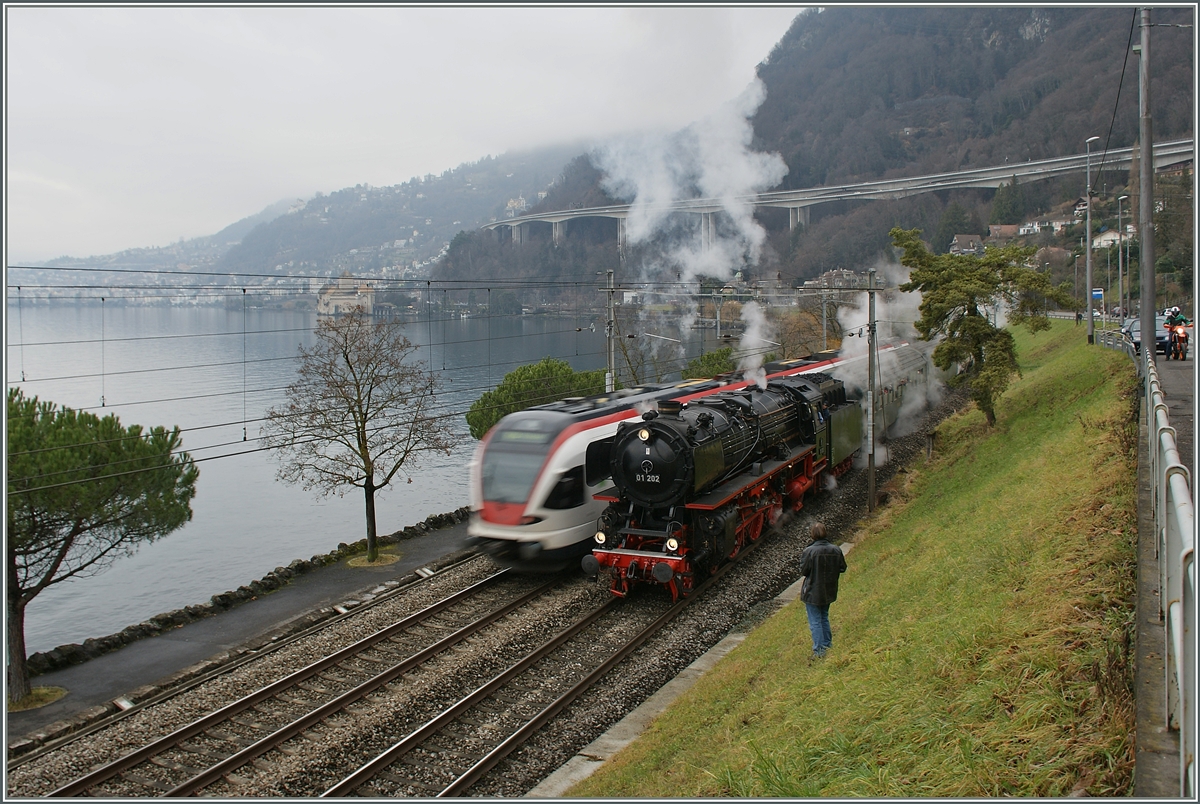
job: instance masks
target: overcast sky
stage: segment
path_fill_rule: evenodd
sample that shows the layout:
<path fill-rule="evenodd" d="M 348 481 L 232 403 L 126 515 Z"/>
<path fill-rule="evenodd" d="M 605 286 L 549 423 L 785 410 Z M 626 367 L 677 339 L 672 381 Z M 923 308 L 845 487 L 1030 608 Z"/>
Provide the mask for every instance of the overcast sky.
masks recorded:
<path fill-rule="evenodd" d="M 285 197 L 308 197 L 361 183 L 387 186 L 510 150 L 625 132 L 682 128 L 742 92 L 801 7 L 615 8 L 116 8 L 7 6 L 6 12 L 6 256 L 9 264 L 28 264 L 62 255 L 90 256 L 206 235 Z"/>

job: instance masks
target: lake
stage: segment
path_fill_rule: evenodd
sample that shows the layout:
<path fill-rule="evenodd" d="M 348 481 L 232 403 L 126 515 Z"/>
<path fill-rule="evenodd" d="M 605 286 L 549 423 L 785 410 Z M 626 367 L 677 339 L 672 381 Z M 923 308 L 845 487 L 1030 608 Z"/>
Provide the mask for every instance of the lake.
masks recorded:
<path fill-rule="evenodd" d="M 243 585 L 292 560 L 326 552 L 366 535 L 362 493 L 351 487 L 345 497 L 321 498 L 275 479 L 277 465 L 271 452 L 256 451 L 260 420 L 294 378 L 298 345 L 315 342 L 313 313 L 197 307 L 21 304 L 10 296 L 7 320 L 7 382 L 30 396 L 103 415 L 115 413 L 124 425 L 181 427 L 184 447 L 198 462 L 200 473 L 191 523 L 93 576 L 50 586 L 27 608 L 26 635 L 29 653 L 112 633 L 162 612 L 206 601 L 214 594 Z M 419 347 L 419 358 L 441 377 L 440 411 L 461 413 L 516 366 L 551 356 L 568 360 L 577 371 L 601 368 L 606 364 L 603 325 L 587 330 L 592 319 L 528 316 L 410 321 L 405 335 Z M 474 449 L 461 414 L 448 420 L 466 440 L 456 455 L 425 457 L 411 475 L 377 497 L 378 532 L 385 534 L 467 504 L 466 464 Z"/>

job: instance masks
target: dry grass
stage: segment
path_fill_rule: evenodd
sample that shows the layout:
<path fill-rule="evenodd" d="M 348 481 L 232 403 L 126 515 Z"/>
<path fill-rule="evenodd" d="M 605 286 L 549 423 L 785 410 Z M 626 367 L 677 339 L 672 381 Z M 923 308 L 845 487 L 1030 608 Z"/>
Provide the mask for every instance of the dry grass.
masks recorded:
<path fill-rule="evenodd" d="M 59 700 L 67 694 L 67 689 L 55 686 L 41 686 L 32 688 L 30 694 L 16 702 L 8 701 L 7 712 L 18 712 L 36 709 Z"/>

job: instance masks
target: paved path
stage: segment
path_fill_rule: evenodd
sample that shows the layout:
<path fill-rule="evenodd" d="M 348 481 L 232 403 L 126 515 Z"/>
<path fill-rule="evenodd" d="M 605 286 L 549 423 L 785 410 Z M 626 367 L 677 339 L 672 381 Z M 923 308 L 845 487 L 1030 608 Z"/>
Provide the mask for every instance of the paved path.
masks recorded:
<path fill-rule="evenodd" d="M 57 702 L 36 710 L 7 714 L 6 743 L 39 731 L 56 722 L 77 716 L 92 707 L 105 705 L 143 685 L 150 685 L 223 652 L 242 646 L 304 617 L 311 612 L 348 601 L 385 582 L 406 576 L 425 564 L 465 548 L 466 522 L 397 543 L 402 560 L 384 567 L 352 568 L 346 560 L 310 571 L 273 592 L 220 613 L 132 643 L 120 649 L 78 665 L 33 677 L 34 686 L 61 686 L 69 693 Z"/>
<path fill-rule="evenodd" d="M 1136 747 L 1134 796 L 1141 798 L 1179 797 L 1180 793 L 1180 753 L 1178 732 L 1166 730 L 1165 630 L 1160 614 L 1160 578 L 1152 506 L 1151 483 L 1148 470 L 1148 430 L 1143 416 L 1139 442 L 1138 513 L 1139 520 L 1136 639 L 1135 652 Z M 1156 364 L 1171 424 L 1175 429 L 1181 460 L 1194 478 L 1194 427 L 1195 363 L 1190 354 L 1187 361 L 1169 361 L 1160 356 Z M 1193 479 L 1192 495 L 1195 500 L 1195 483 Z"/>
<path fill-rule="evenodd" d="M 1168 410 L 1171 426 L 1175 428 L 1177 444 L 1182 461 L 1189 471 L 1192 482 L 1192 497 L 1195 502 L 1195 485 L 1194 425 L 1195 407 L 1195 350 L 1191 350 L 1186 361 L 1166 360 L 1160 355 L 1156 365 Z"/>

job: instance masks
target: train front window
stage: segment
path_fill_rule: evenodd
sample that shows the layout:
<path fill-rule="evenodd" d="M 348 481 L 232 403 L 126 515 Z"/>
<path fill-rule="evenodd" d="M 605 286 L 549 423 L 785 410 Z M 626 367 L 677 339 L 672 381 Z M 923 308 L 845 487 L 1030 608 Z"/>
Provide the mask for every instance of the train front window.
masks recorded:
<path fill-rule="evenodd" d="M 498 425 L 484 452 L 481 469 L 483 500 L 492 502 L 511 503 L 526 503 L 555 438 L 570 421 L 569 417 L 547 416 L 544 412 L 539 415 L 528 412 L 533 415 L 513 414 Z"/>

